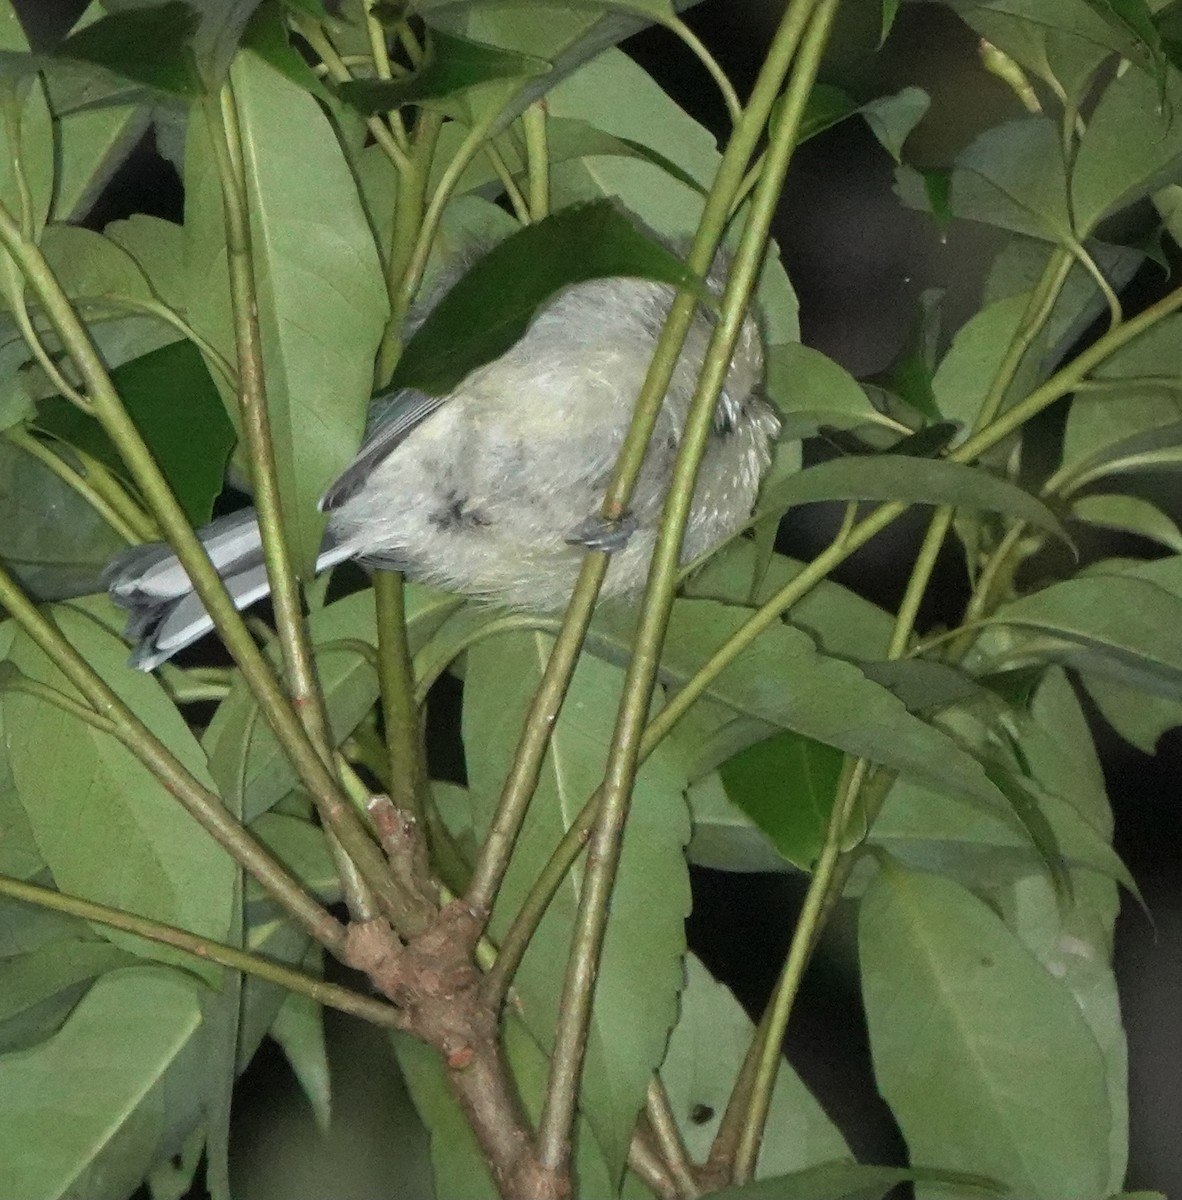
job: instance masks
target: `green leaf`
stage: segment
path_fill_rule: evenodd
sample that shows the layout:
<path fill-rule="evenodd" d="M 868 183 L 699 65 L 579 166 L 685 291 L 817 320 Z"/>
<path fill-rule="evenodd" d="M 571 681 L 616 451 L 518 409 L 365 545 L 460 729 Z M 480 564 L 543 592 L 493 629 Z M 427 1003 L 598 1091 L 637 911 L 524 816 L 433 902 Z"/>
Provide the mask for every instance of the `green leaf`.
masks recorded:
<path fill-rule="evenodd" d="M 1128 1159 L 1128 1053 L 1112 959 L 1112 933 L 1120 902 L 1113 881 L 1089 871 L 1074 871 L 1074 904 L 1065 912 L 1044 879 L 1033 875 L 1013 882 L 1001 890 L 1001 913 L 1009 926 L 1079 1008 L 1103 1056 L 1110 1120 L 1108 1143 L 1108 1178 L 1106 1191 L 1119 1187 L 1124 1178 Z"/>
<path fill-rule="evenodd" d="M 1175 633 L 1182 624 L 1182 599 L 1148 580 L 1099 573 L 1063 581 L 999 607 L 990 621 L 1033 631 L 1042 638 L 1021 640 L 1016 648 L 1019 654 L 1033 652 L 1041 658 L 1060 661 L 1137 684 L 1147 690 L 1175 698 L 1182 695 L 1182 647 Z"/>
<path fill-rule="evenodd" d="M 918 87 L 908 87 L 897 93 L 860 104 L 842 89 L 826 83 L 816 83 L 810 92 L 801 121 L 796 143 L 801 144 L 853 115 L 862 115 L 876 138 L 898 163 L 903 142 L 926 112 L 930 102 L 928 95 Z M 774 107 L 770 122 L 774 126 L 778 122 L 782 108 L 782 100 Z"/>
<path fill-rule="evenodd" d="M 889 35 L 899 8 L 899 0 L 882 0 L 882 16 L 879 46 L 881 47 Z"/>
<path fill-rule="evenodd" d="M 876 138 L 898 164 L 901 160 L 903 145 L 910 133 L 922 119 L 930 106 L 930 96 L 918 87 L 908 86 L 896 94 L 875 99 L 861 106 L 859 110 Z"/>
<path fill-rule="evenodd" d="M 224 798 L 239 798 L 248 822 L 271 807 L 297 786 L 297 775 L 247 686 L 239 677 L 218 708 L 202 738 L 211 771 Z M 309 631 L 314 648 L 334 746 L 350 735 L 376 702 L 378 691 L 376 668 L 377 635 L 372 594 L 366 589 L 311 613 Z M 455 608 L 455 599 L 444 594 L 411 586 L 407 590 L 407 623 L 412 654 L 423 644 Z"/>
<path fill-rule="evenodd" d="M 1148 755 L 1155 755 L 1158 742 L 1164 733 L 1182 725 L 1182 702 L 1146 692 L 1132 685 L 1089 671 L 1080 671 L 1080 679 L 1105 719 L 1122 738 Z"/>
<path fill-rule="evenodd" d="M 682 994 L 679 1020 L 672 1034 L 660 1075 L 692 1161 L 705 1162 L 719 1127 L 735 1079 L 756 1029 L 730 990 L 714 979 L 696 955 L 686 957 L 687 984 Z M 844 1138 L 788 1062 L 781 1060 L 771 1101 L 768 1127 L 776 1136 L 766 1138 L 758 1161 L 756 1178 L 796 1171 L 851 1155 Z"/>
<path fill-rule="evenodd" d="M 985 904 L 948 879 L 910 871 L 884 858 L 862 902 L 858 933 L 864 996 L 877 1084 L 899 1123 L 913 1158 L 998 1177 L 1019 1194 L 1091 1197 L 1101 1194 L 1108 1174 L 1107 1152 L 1109 1117 L 1103 1059 L 1075 1002 Z"/>
<path fill-rule="evenodd" d="M 821 850 L 845 755 L 833 747 L 788 731 L 744 750 L 721 766 L 719 770 L 728 798 L 752 820 L 785 859 L 802 870 L 809 870 Z"/>
<path fill-rule="evenodd" d="M 153 294 L 174 310 L 183 310 L 188 292 L 184 265 L 185 234 L 181 225 L 153 216 L 137 213 L 126 219 L 111 222 L 104 229 L 105 237 L 123 249 L 135 262 L 148 281 Z"/>
<path fill-rule="evenodd" d="M 171 0 L 160 5 L 116 11 L 77 31 L 58 46 L 57 55 L 101 66 L 120 76 L 173 95 L 187 98 L 198 94 L 199 84 L 193 61 L 193 43 L 200 21 L 199 14 L 181 0 Z"/>
<path fill-rule="evenodd" d="M 137 99 L 127 103 L 105 103 L 98 107 L 84 107 L 64 112 L 54 83 L 58 72 L 50 71 L 46 77 L 59 148 L 59 162 L 50 218 L 55 221 L 81 221 L 86 217 L 113 176 L 139 142 L 148 126 L 151 114 L 149 106 Z"/>
<path fill-rule="evenodd" d="M 673 253 L 643 235 L 613 204 L 603 201 L 565 209 L 505 239 L 479 260 L 430 313 L 403 350 L 391 387 L 415 387 L 434 395 L 446 395 L 475 369 L 497 359 L 517 342 L 540 307 L 559 290 L 579 282 L 627 274 L 661 281 L 705 297 L 704 286 Z"/>
<path fill-rule="evenodd" d="M 958 158 L 952 179 L 951 206 L 955 215 L 1064 244 L 1074 237 L 1066 174 L 1059 132 L 1055 123 L 1043 116 L 1029 116 L 985 130 Z M 1081 222 L 1081 230 L 1090 229 Z"/>
<path fill-rule="evenodd" d="M 234 868 L 229 858 L 117 739 L 34 697 L 14 691 L 3 699 L 12 774 L 41 850 L 58 886 L 65 891 L 172 924 L 208 937 L 223 938 L 228 925 Z M 58 606 L 52 613 L 60 631 L 107 684 L 198 781 L 213 790 L 201 748 L 155 678 L 127 667 L 124 643 L 86 613 L 69 606 Z M 73 696 L 76 692 L 23 632 L 13 645 L 10 660 L 25 675 Z M 193 970 L 193 959 L 112 930 L 110 939 L 138 954 L 162 957 Z"/>
<path fill-rule="evenodd" d="M 84 319 L 100 318 L 125 307 L 141 305 L 153 298 L 152 288 L 147 277 L 134 258 L 115 242 L 94 231 L 76 225 L 52 224 L 45 228 L 41 241 L 42 252 L 66 294 L 75 301 Z"/>
<path fill-rule="evenodd" d="M 1113 27 L 1133 37 L 1138 53 L 1136 59 L 1149 70 L 1158 85 L 1160 102 L 1164 92 L 1166 76 L 1166 60 L 1160 35 L 1154 20 L 1154 16 L 1144 0 L 1084 0 L 1087 5 Z"/>
<path fill-rule="evenodd" d="M 917 458 L 902 454 L 835 458 L 808 468 L 782 480 L 761 495 L 761 509 L 782 512 L 798 504 L 838 500 L 900 501 L 923 504 L 946 504 L 1000 512 L 1054 533 L 1070 545 L 1070 540 L 1055 514 L 1043 503 L 1020 488 L 981 469 L 943 460 Z"/>
<path fill-rule="evenodd" d="M 0 958 L 0 1051 L 5 1053 L 26 1049 L 56 1032 L 65 1016 L 85 992 L 85 985 L 112 970 L 140 962 L 135 956 L 107 942 L 91 938 L 75 937 L 53 941 L 20 955 Z M 39 1021 L 34 1031 L 18 1026 L 17 1021 L 48 1001 L 58 996 L 64 1003 L 51 1022 Z M 13 1036 L 19 1028 L 23 1036 Z"/>
<path fill-rule="evenodd" d="M 1182 533 L 1175 522 L 1154 504 L 1135 496 L 1116 494 L 1092 494 L 1074 499 L 1071 506 L 1071 515 L 1077 519 L 1109 529 L 1136 534 L 1164 545 L 1176 553 L 1182 552 Z"/>
<path fill-rule="evenodd" d="M 148 445 L 189 520 L 198 525 L 209 521 L 214 499 L 222 492 L 225 466 L 236 438 L 201 356 L 190 342 L 178 341 L 116 367 L 111 376 L 134 423 Z M 37 427 L 84 450 L 120 474 L 125 473 L 121 457 L 99 425 L 65 399 L 53 399 L 38 406 Z"/>
<path fill-rule="evenodd" d="M 947 1170 L 885 1166 L 838 1161 L 815 1166 L 786 1175 L 712 1193 L 713 1200 L 881 1200 L 900 1185 L 909 1182 L 943 1184 L 971 1194 L 1000 1195 L 1005 1191 L 986 1177 Z"/>
<path fill-rule="evenodd" d="M 579 1102 L 615 1180 L 622 1174 L 635 1121 L 653 1071 L 661 1061 L 683 983 L 684 919 L 691 903 L 683 849 L 690 836 L 684 780 L 671 753 L 659 749 L 639 771 L 613 894 Z M 612 736 L 624 672 L 586 655 L 575 673 L 530 812 L 496 902 L 489 932 L 495 941 L 502 934 L 553 848 L 600 782 Z M 550 637 L 535 633 L 515 633 L 481 642 L 468 652 L 464 698 L 463 737 L 478 837 L 487 829 L 528 708 L 553 644 Z M 561 1001 L 562 977 L 581 889 L 581 863 L 565 881 L 534 938 L 513 983 L 524 1022 L 543 1049 L 549 1049 Z"/>
<path fill-rule="evenodd" d="M 201 1018 L 194 982 L 171 970 L 140 968 L 109 973 L 97 982 L 54 1037 L 30 1050 L 0 1057 L 0 1088 L 5 1096 L 5 1119 L 0 1125 L 0 1195 L 26 1197 L 86 1196 L 86 1200 L 122 1200 L 135 1191 L 157 1158 L 174 1152 L 200 1116 L 199 1099 L 193 1090 L 202 1075 Z M 46 1138 L 47 1121 L 51 1122 L 53 1138 Z"/>
<path fill-rule="evenodd" d="M 703 206 L 703 191 L 713 180 L 720 158 L 713 135 L 690 117 L 638 64 L 615 49 L 604 53 L 561 82 L 546 96 L 550 117 L 579 119 L 613 136 L 649 147 L 692 177 L 698 187 L 681 184 L 664 169 L 652 163 L 604 156 L 558 164 L 551 174 L 553 207 L 611 196 L 662 237 L 689 238 L 696 229 Z M 773 248 L 757 292 L 766 342 L 770 345 L 799 341 L 798 304 Z M 535 28 L 547 24 L 526 17 L 521 24 Z M 500 6 L 481 6 L 480 11 L 491 16 Z"/>
<path fill-rule="evenodd" d="M 43 82 L 39 75 L 13 81 L 0 79 L 0 110 L 5 149 L 0 165 L 0 200 L 14 217 L 26 222 L 34 237 L 38 237 L 49 214 L 55 183 L 55 144 L 53 124 Z"/>
<path fill-rule="evenodd" d="M 1081 237 L 1091 232 L 1103 218 L 1175 179 L 1182 150 L 1182 123 L 1174 118 L 1182 108 L 1182 81 L 1175 72 L 1170 75 L 1163 106 L 1156 82 L 1141 71 L 1129 70 L 1113 79 L 1104 92 L 1089 119 L 1074 160 L 1071 179 L 1071 204 Z"/>
<path fill-rule="evenodd" d="M 242 35 L 241 46 L 253 52 L 297 86 L 326 102 L 332 102 L 333 94 L 311 67 L 305 58 L 291 43 L 282 0 L 262 0 L 250 19 Z"/>
<path fill-rule="evenodd" d="M 722 871 L 784 873 L 790 870 L 790 864 L 773 846 L 767 837 L 745 813 L 730 801 L 719 775 L 715 771 L 692 783 L 687 793 L 692 819 L 693 833 L 685 854 L 693 865 Z"/>
<path fill-rule="evenodd" d="M 782 440 L 792 440 L 813 436 L 821 426 L 853 428 L 870 423 L 891 424 L 873 406 L 865 392 L 848 372 L 830 358 L 814 349 L 795 342 L 768 347 L 766 355 L 765 393 L 773 403 L 782 419 Z"/>
<path fill-rule="evenodd" d="M 0 511 L 5 515 L 0 524 L 0 557 L 27 590 L 40 599 L 52 599 L 98 590 L 102 568 L 126 545 L 87 502 L 40 463 L 4 439 L 0 438 Z"/>
<path fill-rule="evenodd" d="M 322 1134 L 327 1134 L 331 1120 L 331 1088 L 325 1043 L 322 1007 L 309 997 L 293 992 L 286 997 L 270 1030 L 271 1036 L 279 1043 L 312 1109 L 316 1124 Z"/>
<path fill-rule="evenodd" d="M 373 360 L 389 309 L 379 256 L 358 199 L 356 186 L 332 127 L 315 100 L 249 52 L 240 55 L 231 72 L 242 138 L 269 415 L 278 468 L 280 498 L 295 559 L 301 570 L 309 569 L 319 548 L 325 518 L 317 510 L 317 499 L 352 458 L 361 439 L 371 391 Z M 190 268 L 189 319 L 231 361 L 236 360 L 230 315 L 221 194 L 203 121 L 191 122 L 186 175 L 186 249 Z M 238 405 L 230 400 L 232 419 Z"/>
<path fill-rule="evenodd" d="M 430 30 L 422 62 L 410 77 L 391 80 L 367 79 L 339 84 L 339 93 L 347 103 L 367 116 L 390 111 L 409 104 L 421 104 L 427 107 L 442 101 L 442 109 L 454 116 L 460 116 L 447 101 L 464 90 L 499 79 L 539 76 L 550 71 L 550 64 L 543 59 L 507 51 L 438 30 Z"/>
<path fill-rule="evenodd" d="M 767 628 L 707 689 L 706 695 L 740 713 L 766 721 L 892 768 L 909 777 L 995 804 L 1000 795 L 986 776 L 982 766 L 945 733 L 914 716 L 886 689 L 872 682 L 852 664 L 819 653 L 810 635 L 786 624 Z M 662 659 L 662 680 L 672 687 L 683 685 L 727 637 L 739 630 L 749 615 L 745 610 L 703 600 L 681 600 L 676 603 Z M 625 658 L 631 649 L 631 619 L 604 612 L 598 615 L 589 635 L 588 648 L 605 657 Z M 794 680 L 790 690 L 780 686 L 784 679 Z"/>
<path fill-rule="evenodd" d="M 960 421 L 966 432 L 971 429 L 1028 307 L 1028 295 L 1022 294 L 1008 297 L 990 304 L 972 316 L 958 332 L 932 378 L 932 393 L 939 412 L 945 417 Z M 1007 399 L 1015 398 L 1028 392 L 1038 369 L 1037 356 L 1026 355 L 1006 393 Z"/>
<path fill-rule="evenodd" d="M 1098 67 L 1115 52 L 1128 59 L 1136 59 L 1134 39 L 1117 24 L 1109 22 L 1079 0 L 956 0 L 955 10 L 977 32 L 1047 84 L 1054 94 L 1078 106 Z"/>

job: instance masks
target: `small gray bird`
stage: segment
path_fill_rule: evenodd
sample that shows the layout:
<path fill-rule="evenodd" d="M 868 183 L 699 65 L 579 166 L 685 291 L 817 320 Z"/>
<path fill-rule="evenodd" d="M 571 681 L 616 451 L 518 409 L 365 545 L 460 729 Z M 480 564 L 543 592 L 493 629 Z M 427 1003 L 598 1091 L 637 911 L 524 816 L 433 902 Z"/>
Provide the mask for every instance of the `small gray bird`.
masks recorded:
<path fill-rule="evenodd" d="M 524 336 L 501 357 L 472 372 L 445 397 L 407 389 L 374 399 L 366 438 L 357 456 L 319 502 L 329 519 L 317 571 L 351 560 L 403 571 L 411 578 L 517 610 L 559 611 L 568 599 L 587 546 L 613 551 L 602 595 L 634 594 L 644 583 L 689 405 L 714 325 L 714 315 L 699 305 L 663 404 L 625 522 L 604 530 L 597 516 L 647 368 L 675 294 L 673 287 L 639 278 L 613 277 L 575 284 L 542 306 Z M 757 322 L 746 317 L 716 411 L 711 440 L 701 466 L 682 554 L 687 562 L 731 534 L 750 514 L 780 421 L 760 393 L 764 356 Z M 213 627 L 181 564 L 166 545 L 135 547 L 112 562 L 106 577 L 113 601 L 130 610 L 126 636 L 137 641 L 131 664 L 149 671 Z M 246 508 L 201 529 L 200 537 L 239 609 L 269 593 L 255 511 Z M 717 295 L 727 266 L 721 259 L 706 282 Z"/>

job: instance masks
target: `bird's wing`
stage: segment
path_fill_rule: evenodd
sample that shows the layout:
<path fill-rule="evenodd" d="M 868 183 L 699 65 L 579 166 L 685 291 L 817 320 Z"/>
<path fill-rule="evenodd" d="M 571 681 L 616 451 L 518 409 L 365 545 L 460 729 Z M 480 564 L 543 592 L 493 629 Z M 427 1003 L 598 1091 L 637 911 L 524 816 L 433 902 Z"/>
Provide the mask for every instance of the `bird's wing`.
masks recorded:
<path fill-rule="evenodd" d="M 377 466 L 415 429 L 447 401 L 448 396 L 433 396 L 416 389 L 405 389 L 395 394 L 393 398 L 377 397 L 373 403 L 380 413 L 369 435 L 353 461 L 323 495 L 319 504 L 320 511 L 328 512 L 340 507 L 359 492 Z"/>

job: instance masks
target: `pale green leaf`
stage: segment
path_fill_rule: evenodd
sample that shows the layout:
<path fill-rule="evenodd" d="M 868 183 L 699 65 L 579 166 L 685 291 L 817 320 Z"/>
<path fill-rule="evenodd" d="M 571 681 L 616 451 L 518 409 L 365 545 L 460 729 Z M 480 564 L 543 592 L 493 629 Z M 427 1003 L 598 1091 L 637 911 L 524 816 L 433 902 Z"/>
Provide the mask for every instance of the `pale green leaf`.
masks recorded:
<path fill-rule="evenodd" d="M 993 803 L 1000 795 L 980 764 L 945 733 L 911 714 L 890 691 L 872 682 L 855 665 L 820 653 L 809 635 L 789 625 L 775 625 L 766 630 L 721 673 L 705 694 L 742 714 L 773 723 L 899 771 L 904 775 Z M 672 686 L 682 685 L 747 618 L 745 610 L 708 601 L 680 601 L 676 603 L 662 659 L 662 680 Z M 630 622 L 625 618 L 603 612 L 593 626 L 587 643 L 593 651 L 606 657 L 625 657 L 630 649 Z M 783 680 L 792 680 L 793 687 L 783 687 Z"/>
<path fill-rule="evenodd" d="M 614 891 L 603 957 L 599 967 L 587 1059 L 581 1086 L 581 1104 L 614 1179 L 622 1174 L 632 1129 L 653 1069 L 660 1063 L 683 981 L 684 921 L 691 900 L 683 848 L 690 835 L 684 780 L 671 753 L 661 750 L 649 759 L 638 775 Z M 617 667 L 585 656 L 578 668 L 553 735 L 542 778 L 495 907 L 489 933 L 495 940 L 506 927 L 555 845 L 601 781 L 624 675 Z M 468 777 L 479 835 L 488 825 L 523 722 L 553 642 L 538 633 L 515 633 L 479 643 L 467 655 L 463 727 Z M 526 1027 L 544 1048 L 550 1048 L 561 999 L 562 976 L 581 888 L 581 863 L 563 884 L 533 940 L 514 981 Z"/>
<path fill-rule="evenodd" d="M 1074 1000 L 984 903 L 948 879 L 908 870 L 884 859 L 862 902 L 859 931 L 864 996 L 877 1084 L 899 1123 L 914 1159 L 994 1176 L 1021 1195 L 1086 1200 L 1101 1194 L 1108 1175 L 1109 1112 L 1103 1058 Z"/>
<path fill-rule="evenodd" d="M 373 360 L 389 309 L 379 256 L 359 201 L 356 186 L 332 127 L 314 99 L 249 52 L 240 55 L 231 71 L 242 139 L 270 425 L 276 453 L 281 502 L 297 564 L 307 570 L 319 549 L 324 521 L 316 500 L 354 455 L 364 427 L 372 382 Z M 186 171 L 186 248 L 190 269 L 189 315 L 196 327 L 231 363 L 236 358 L 230 318 L 221 192 L 203 121 L 191 122 Z M 231 417 L 237 419 L 236 403 L 229 402 Z"/>
<path fill-rule="evenodd" d="M 1160 543 L 1177 553 L 1182 551 L 1182 533 L 1175 522 L 1155 505 L 1139 497 L 1119 494 L 1092 494 L 1073 499 L 1070 514 L 1078 519 L 1106 528 L 1138 535 Z"/>
<path fill-rule="evenodd" d="M 223 938 L 228 927 L 234 868 L 229 857 L 117 738 L 31 696 L 14 691 L 3 697 L 13 777 L 40 847 L 60 889 L 215 938 Z M 199 744 L 155 678 L 127 667 L 124 642 L 87 615 L 69 606 L 58 606 L 53 615 L 61 631 L 92 667 L 199 782 L 213 789 Z M 13 647 L 10 660 L 24 675 L 70 694 L 77 694 L 31 641 L 21 633 Z M 137 953 L 183 961 L 168 949 L 111 931 L 111 939 Z M 192 959 L 183 958 L 184 967 L 193 969 Z"/>
<path fill-rule="evenodd" d="M 706 1159 L 722 1119 L 733 1084 L 755 1032 L 754 1025 L 729 989 L 714 979 L 695 954 L 686 958 L 687 983 L 681 999 L 681 1010 L 660 1072 L 673 1112 L 692 1160 L 698 1163 Z M 758 1178 L 790 1172 L 851 1156 L 845 1139 L 789 1064 L 781 1061 L 769 1112 L 769 1135 L 764 1141 L 756 1172 Z"/>
<path fill-rule="evenodd" d="M 199 1117 L 199 1097 L 189 1089 L 201 1075 L 200 1010 L 193 981 L 166 969 L 135 968 L 105 976 L 88 993 L 56 1036 L 32 1049 L 0 1058 L 0 1089 L 5 1097 L 5 1119 L 0 1124 L 0 1195 L 36 1200 L 73 1196 L 93 1200 L 126 1200 L 160 1156 L 172 1152 Z"/>

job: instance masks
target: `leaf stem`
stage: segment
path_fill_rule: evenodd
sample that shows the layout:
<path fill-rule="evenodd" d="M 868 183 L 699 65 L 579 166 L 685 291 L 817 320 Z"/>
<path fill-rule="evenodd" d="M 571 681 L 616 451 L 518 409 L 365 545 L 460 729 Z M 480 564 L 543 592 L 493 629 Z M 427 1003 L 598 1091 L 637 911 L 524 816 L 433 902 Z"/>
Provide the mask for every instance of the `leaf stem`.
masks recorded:
<path fill-rule="evenodd" d="M 783 117 L 771 135 L 765 171 L 753 195 L 746 228 L 731 267 L 718 318 L 687 419 L 659 531 L 605 771 L 604 792 L 592 832 L 559 1010 L 551 1068 L 538 1131 L 538 1158 L 544 1169 L 562 1171 L 568 1161 L 579 1080 L 587 1041 L 594 986 L 634 778 L 639 762 L 662 645 L 672 610 L 683 536 L 691 507 L 698 468 L 707 445 L 718 395 L 725 380 L 762 261 L 769 229 L 807 99 L 836 10 L 837 0 L 798 0 L 786 11 L 752 92 L 750 104 L 720 164 L 689 259 L 690 269 L 700 269 L 698 255 L 713 256 L 714 220 L 724 217 L 750 154 L 736 151 L 761 130 L 791 64 Z"/>
<path fill-rule="evenodd" d="M 404 1029 L 407 1023 L 404 1014 L 394 1006 L 328 982 L 251 952 L 197 935 L 177 927 L 51 889 L 0 875 L 0 893 L 22 902 L 63 913 L 138 936 L 155 943 L 172 947 L 203 961 L 208 961 L 279 986 L 326 1006 L 386 1028 Z"/>
<path fill-rule="evenodd" d="M 490 139 L 484 145 L 483 150 L 499 180 L 513 209 L 514 215 L 520 224 L 525 225 L 531 222 L 530 208 L 507 163 L 494 141 Z"/>
<path fill-rule="evenodd" d="M 265 563 L 289 693 L 303 730 L 331 785 L 311 793 L 323 821 L 341 845 L 335 849 L 343 880 L 353 876 L 350 868 L 340 861 L 340 848 L 348 854 L 367 886 L 346 890 L 353 916 L 366 921 L 374 916 L 374 894 L 386 893 L 382 908 L 392 920 L 402 915 L 402 905 L 391 894 L 389 877 L 379 851 L 331 775 L 333 759 L 326 714 L 301 604 L 298 583 L 282 517 L 279 483 L 268 408 L 242 142 L 232 85 L 227 81 L 217 97 L 208 97 L 203 105 L 222 194 L 230 288 L 238 363 L 240 423 L 248 454 Z"/>
<path fill-rule="evenodd" d="M 717 61 L 689 26 L 679 17 L 674 15 L 658 19 L 662 25 L 676 35 L 691 52 L 695 55 L 714 81 L 723 99 L 732 126 L 738 125 L 743 116 L 742 105 L 730 80 Z"/>

